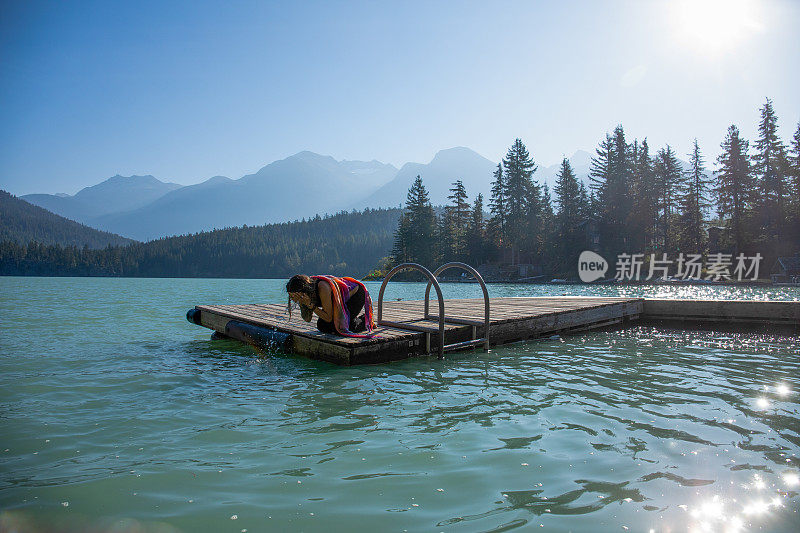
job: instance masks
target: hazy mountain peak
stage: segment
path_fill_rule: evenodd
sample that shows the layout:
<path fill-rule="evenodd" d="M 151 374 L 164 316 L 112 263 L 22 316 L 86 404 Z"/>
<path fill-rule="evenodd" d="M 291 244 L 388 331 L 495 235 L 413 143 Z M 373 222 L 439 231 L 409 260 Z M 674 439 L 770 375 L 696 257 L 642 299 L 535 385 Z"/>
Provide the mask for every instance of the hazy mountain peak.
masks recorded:
<path fill-rule="evenodd" d="M 574 166 L 578 166 L 589 165 L 591 161 L 592 156 L 589 152 L 582 150 L 577 150 L 569 159 L 570 163 Z"/>
<path fill-rule="evenodd" d="M 421 177 L 429 193 L 431 201 L 434 205 L 442 205 L 446 203 L 450 188 L 455 180 L 461 179 L 471 200 L 480 192 L 487 199 L 490 190 L 492 175 L 495 164 L 469 148 L 459 146 L 438 151 L 429 164 L 411 163 L 404 164 L 393 179 L 374 193 L 357 204 L 357 206 L 384 207 L 400 205 L 405 200 L 408 189 L 417 175 Z"/>
<path fill-rule="evenodd" d="M 91 196 L 95 193 L 100 191 L 107 192 L 116 191 L 123 187 L 125 191 L 137 189 L 144 189 L 149 190 L 153 188 L 158 188 L 163 189 L 167 192 L 181 186 L 178 184 L 167 182 L 163 182 L 151 175 L 138 175 L 124 176 L 117 174 L 93 186 L 86 187 L 77 193 L 75 197 Z"/>
<path fill-rule="evenodd" d="M 111 184 L 146 184 L 144 185 L 153 184 L 160 184 L 167 183 L 160 180 L 149 174 L 145 175 L 137 175 L 125 176 L 117 174 L 96 185 L 84 188 L 89 189 L 97 187 L 106 183 Z"/>
<path fill-rule="evenodd" d="M 485 158 L 476 152 L 466 147 L 458 146 L 438 151 L 435 155 L 430 164 L 436 163 L 456 161 L 462 161 L 472 159 L 476 159 L 487 160 Z"/>
<path fill-rule="evenodd" d="M 73 196 L 58 196 L 46 194 L 26 195 L 23 199 L 67 218 L 81 222 L 89 223 L 93 218 L 107 213 L 129 211 L 145 205 L 182 186 L 175 183 L 165 183 L 150 175 L 140 175 L 124 176 L 117 174 L 95 185 L 83 188 Z"/>
<path fill-rule="evenodd" d="M 241 185 L 253 182 L 260 182 L 265 179 L 276 185 L 281 184 L 289 175 L 297 178 L 304 177 L 311 172 L 316 172 L 320 169 L 323 173 L 338 170 L 338 162 L 332 157 L 305 150 L 279 160 L 274 161 L 261 168 L 255 173 L 246 175 L 236 181 Z"/>
<path fill-rule="evenodd" d="M 408 162 L 403 164 L 397 174 L 401 174 L 405 175 L 409 172 L 416 172 L 420 169 L 424 169 L 427 165 L 419 163 L 413 162 Z"/>
<path fill-rule="evenodd" d="M 218 184 L 225 183 L 233 181 L 233 180 L 225 176 L 218 175 L 210 178 L 204 182 L 202 183 L 209 184 Z"/>
<path fill-rule="evenodd" d="M 392 164 L 386 163 L 373 159 L 369 161 L 355 160 L 348 160 L 344 159 L 339 161 L 339 163 L 344 165 L 358 167 L 387 167 L 396 168 Z"/>
<path fill-rule="evenodd" d="M 286 160 L 293 160 L 293 159 L 305 161 L 316 162 L 323 162 L 327 164 L 334 163 L 338 163 L 332 156 L 319 154 L 311 151 L 305 150 L 298 153 L 285 159 Z"/>
<path fill-rule="evenodd" d="M 389 170 L 397 172 L 397 167 L 389 163 L 383 163 L 374 158 L 372 161 L 360 161 L 343 159 L 338 163 L 346 169 L 357 174 L 365 172 L 385 171 Z"/>

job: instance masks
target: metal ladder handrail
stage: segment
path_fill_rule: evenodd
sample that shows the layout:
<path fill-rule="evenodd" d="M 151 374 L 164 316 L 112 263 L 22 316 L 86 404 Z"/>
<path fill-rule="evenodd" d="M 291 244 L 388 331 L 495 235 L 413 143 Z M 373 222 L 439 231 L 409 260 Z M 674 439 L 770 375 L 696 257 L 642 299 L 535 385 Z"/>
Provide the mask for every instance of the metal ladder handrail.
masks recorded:
<path fill-rule="evenodd" d="M 484 296 L 485 312 L 484 320 L 485 336 L 481 339 L 476 339 L 476 321 L 467 319 L 463 319 L 452 317 L 447 317 L 446 321 L 453 323 L 459 323 L 473 326 L 473 345 L 482 340 L 484 340 L 484 350 L 489 351 L 490 310 L 490 301 L 487 288 L 483 279 L 479 272 L 471 266 L 461 262 L 450 262 L 439 267 L 433 274 L 438 284 L 438 277 L 442 272 L 451 268 L 458 268 L 471 273 L 480 284 Z M 430 280 L 426 288 L 424 303 L 424 317 L 426 320 L 432 318 L 429 312 L 429 298 L 431 285 Z M 440 309 L 440 318 L 443 315 Z"/>
<path fill-rule="evenodd" d="M 397 273 L 403 270 L 413 269 L 421 272 L 428 278 L 428 288 L 426 294 L 426 308 L 431 284 L 435 287 L 437 294 L 439 306 L 439 328 L 438 328 L 440 343 L 439 342 L 438 358 L 442 360 L 444 353 L 445 328 L 444 311 L 444 301 L 440 287 L 437 279 L 428 269 L 421 265 L 414 263 L 404 263 L 395 267 L 388 273 L 384 279 L 379 292 L 378 305 L 378 315 L 377 324 L 403 329 L 415 331 L 420 331 L 426 333 L 426 351 L 430 354 L 430 340 L 431 328 L 389 321 L 382 320 L 382 308 L 384 292 L 388 281 Z"/>

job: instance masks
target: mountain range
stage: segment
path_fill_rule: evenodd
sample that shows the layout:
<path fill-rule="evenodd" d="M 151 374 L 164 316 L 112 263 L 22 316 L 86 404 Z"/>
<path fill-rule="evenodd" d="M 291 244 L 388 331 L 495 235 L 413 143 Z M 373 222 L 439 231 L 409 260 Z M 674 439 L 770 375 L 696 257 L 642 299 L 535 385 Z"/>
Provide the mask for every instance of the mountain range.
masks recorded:
<path fill-rule="evenodd" d="M 25 200 L 60 215 L 87 224 L 92 218 L 111 213 L 133 210 L 146 205 L 174 190 L 181 188 L 179 184 L 161 181 L 151 175 L 141 176 L 136 175 L 127 177 L 116 175 L 96 185 L 84 188 L 73 196 L 62 194 L 34 194 L 22 196 Z"/>
<path fill-rule="evenodd" d="M 378 161 L 338 161 L 332 157 L 305 151 L 267 165 L 256 172 L 234 180 L 223 176 L 216 176 L 194 185 L 185 186 L 160 180 L 152 176 L 115 176 L 99 184 L 83 189 L 73 196 L 62 194 L 34 194 L 22 196 L 24 200 L 65 217 L 95 228 L 139 240 L 145 240 L 228 227 L 282 222 L 353 209 L 395 207 L 405 203 L 406 193 L 417 175 L 421 176 L 434 205 L 446 205 L 451 184 L 458 179 L 462 179 L 471 200 L 480 192 L 484 197 L 484 206 L 488 203 L 493 173 L 497 164 L 467 148 L 457 147 L 439 151 L 428 164 L 406 163 L 400 169 Z M 591 157 L 587 152 L 578 151 L 570 159 L 577 176 L 583 179 L 587 176 Z M 541 184 L 546 183 L 552 188 L 560 164 L 538 169 L 533 177 Z"/>

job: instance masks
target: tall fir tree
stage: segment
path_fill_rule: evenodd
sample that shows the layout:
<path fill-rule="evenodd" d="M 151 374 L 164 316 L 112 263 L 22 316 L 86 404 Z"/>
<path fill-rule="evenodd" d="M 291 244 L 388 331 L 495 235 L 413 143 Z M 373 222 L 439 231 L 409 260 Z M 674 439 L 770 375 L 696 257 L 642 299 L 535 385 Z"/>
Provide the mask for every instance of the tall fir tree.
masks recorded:
<path fill-rule="evenodd" d="M 430 202 L 428 193 L 419 174 L 408 191 L 405 209 L 395 234 L 395 240 L 392 252 L 392 260 L 395 265 L 404 262 L 417 262 L 429 268 L 433 267 L 436 251 L 436 229 L 437 223 L 435 214 Z"/>
<path fill-rule="evenodd" d="M 678 189 L 683 177 L 683 170 L 674 151 L 668 145 L 663 149 L 659 150 L 654 162 L 654 171 L 656 184 L 658 212 L 658 228 L 656 240 L 659 252 L 674 253 L 677 244 L 676 221 L 678 210 Z"/>
<path fill-rule="evenodd" d="M 554 218 L 554 251 L 558 260 L 555 265 L 560 273 L 568 265 L 573 265 L 577 259 L 577 255 L 585 246 L 583 235 L 580 225 L 584 220 L 586 215 L 583 202 L 587 202 L 585 186 L 577 180 L 568 158 L 563 158 L 560 169 L 557 175 L 554 190 L 557 209 Z"/>
<path fill-rule="evenodd" d="M 435 215 L 434 236 L 432 240 L 432 251 L 433 263 L 437 265 L 453 260 L 453 250 L 455 246 L 455 242 L 449 215 L 446 210 L 442 210 L 439 214 Z"/>
<path fill-rule="evenodd" d="M 555 259 L 552 253 L 552 247 L 555 242 L 554 232 L 555 230 L 555 214 L 552 199 L 548 185 L 546 183 L 541 186 L 541 205 L 539 221 L 540 229 L 538 243 L 538 249 L 535 250 L 536 256 L 541 263 L 551 265 L 555 264 Z"/>
<path fill-rule="evenodd" d="M 521 139 L 517 138 L 507 153 L 503 161 L 505 183 L 507 212 L 506 221 L 506 233 L 512 254 L 512 263 L 517 262 L 514 257 L 522 246 L 531 239 L 531 231 L 537 231 L 534 227 L 538 222 L 540 207 L 539 188 L 531 177 L 537 168 L 527 149 Z"/>
<path fill-rule="evenodd" d="M 568 159 L 563 157 L 560 169 L 556 177 L 556 182 L 554 187 L 555 199 L 555 203 L 557 210 L 556 218 L 559 230 L 577 223 L 580 217 L 579 209 L 580 197 L 580 185 Z"/>
<path fill-rule="evenodd" d="M 778 246 L 781 240 L 787 209 L 789 182 L 787 172 L 786 149 L 777 134 L 777 118 L 771 100 L 767 99 L 760 111 L 761 116 L 758 128 L 759 137 L 754 144 L 753 171 L 756 181 L 756 186 L 760 193 L 755 199 L 754 213 L 759 230 L 759 240 L 771 247 Z"/>
<path fill-rule="evenodd" d="M 484 220 L 483 205 L 483 195 L 479 193 L 476 198 L 471 209 L 467 232 L 467 255 L 469 264 L 477 266 L 483 264 L 487 259 L 488 249 L 488 245 Z"/>
<path fill-rule="evenodd" d="M 389 258 L 390 267 L 392 266 L 408 262 L 412 262 L 410 246 L 412 238 L 410 217 L 408 213 L 403 212 L 400 217 L 397 228 L 394 234 L 393 243 Z"/>
<path fill-rule="evenodd" d="M 649 152 L 649 147 L 646 137 L 640 144 L 636 141 L 634 142 L 632 179 L 631 188 L 631 249 L 644 253 L 653 252 L 658 226 L 658 200 L 654 164 Z"/>
<path fill-rule="evenodd" d="M 590 197 L 589 192 L 582 180 L 579 184 L 579 190 L 578 194 L 579 202 L 579 211 L 581 220 L 587 220 L 593 216 L 592 201 Z"/>
<path fill-rule="evenodd" d="M 591 158 L 590 173 L 590 187 L 594 196 L 600 196 L 607 183 L 611 170 L 611 155 L 613 148 L 612 140 L 610 135 L 606 134 L 605 139 L 601 141 L 596 151 L 596 156 Z"/>
<path fill-rule="evenodd" d="M 497 167 L 493 174 L 493 178 L 489 206 L 491 217 L 488 230 L 491 236 L 494 245 L 499 248 L 505 246 L 507 239 L 506 231 L 507 225 L 507 204 L 506 197 L 507 189 L 503 170 L 502 163 L 498 163 Z"/>
<path fill-rule="evenodd" d="M 793 189 L 792 193 L 793 197 L 792 202 L 793 206 L 794 226 L 800 225 L 800 121 L 791 141 L 791 148 L 789 164 L 793 178 Z"/>
<path fill-rule="evenodd" d="M 537 182 L 531 178 L 528 188 L 525 203 L 525 223 L 519 243 L 520 251 L 527 252 L 528 260 L 535 262 L 539 261 L 545 248 L 548 232 L 548 214 L 552 216 L 552 207 L 550 203 L 549 190 L 539 186 Z"/>
<path fill-rule="evenodd" d="M 738 128 L 732 124 L 728 129 L 726 136 L 721 145 L 722 152 L 717 159 L 718 168 L 715 172 L 715 181 L 714 194 L 717 201 L 717 208 L 720 216 L 727 219 L 727 226 L 734 253 L 744 252 L 750 243 L 748 235 L 746 230 L 752 207 L 753 183 L 748 152 L 749 148 L 749 142 L 741 137 Z"/>
<path fill-rule="evenodd" d="M 466 233 L 467 225 L 470 215 L 470 206 L 467 201 L 468 197 L 464 186 L 462 180 L 456 180 L 452 185 L 448 199 L 452 202 L 445 207 L 445 223 L 444 225 L 448 235 L 447 241 L 449 245 L 447 256 L 452 257 L 452 260 L 462 261 L 465 257 L 466 251 Z M 443 258 L 448 261 L 447 257 Z"/>
<path fill-rule="evenodd" d="M 590 176 L 596 203 L 601 243 L 602 248 L 611 256 L 627 251 L 631 244 L 630 233 L 631 195 L 631 175 L 632 167 L 629 147 L 626 143 L 623 126 L 615 127 L 613 135 L 606 135 L 605 140 L 601 142 L 592 161 Z"/>
<path fill-rule="evenodd" d="M 681 212 L 678 223 L 679 235 L 679 244 L 680 251 L 691 253 L 703 253 L 706 246 L 706 235 L 703 225 L 706 214 L 710 206 L 707 193 L 709 186 L 709 181 L 705 170 L 703 157 L 700 151 L 697 139 L 695 139 L 690 157 L 689 166 L 679 189 L 679 203 Z"/>

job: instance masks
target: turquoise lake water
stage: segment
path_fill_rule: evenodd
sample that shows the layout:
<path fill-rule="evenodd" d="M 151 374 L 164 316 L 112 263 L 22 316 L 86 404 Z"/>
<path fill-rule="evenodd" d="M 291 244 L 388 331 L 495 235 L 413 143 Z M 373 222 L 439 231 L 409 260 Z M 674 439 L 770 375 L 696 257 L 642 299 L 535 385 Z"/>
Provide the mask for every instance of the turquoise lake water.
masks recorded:
<path fill-rule="evenodd" d="M 186 322 L 185 311 L 197 304 L 284 303 L 283 280 L 60 278 L 5 278 L 0 284 L 0 531 L 488 531 L 677 531 L 800 531 L 800 358 L 798 339 L 779 335 L 685 331 L 639 327 L 618 331 L 592 332 L 449 355 L 442 361 L 427 357 L 378 366 L 344 368 L 282 354 L 259 353 L 236 341 L 210 341 L 209 331 Z M 798 288 L 550 286 L 489 285 L 490 296 L 605 295 L 800 300 Z M 391 283 L 386 298 L 422 298 L 424 284 Z M 466 284 L 444 284 L 445 297 L 478 297 L 479 287 Z"/>

